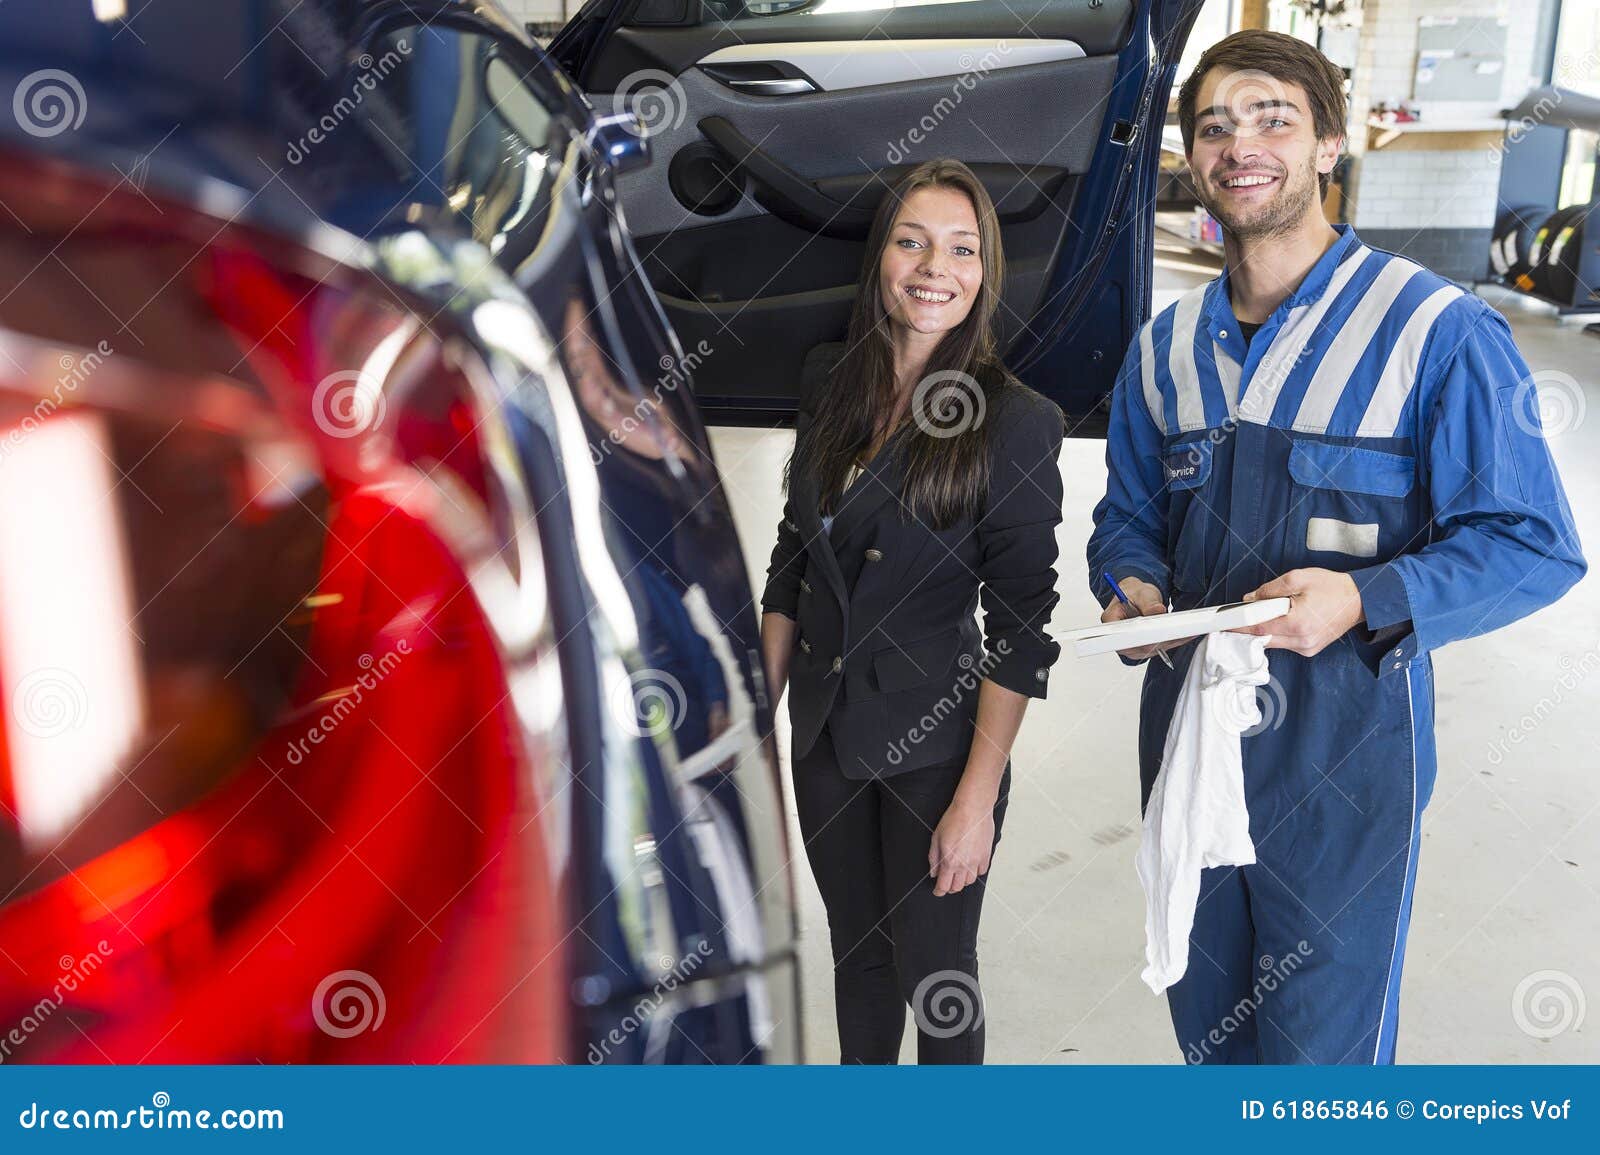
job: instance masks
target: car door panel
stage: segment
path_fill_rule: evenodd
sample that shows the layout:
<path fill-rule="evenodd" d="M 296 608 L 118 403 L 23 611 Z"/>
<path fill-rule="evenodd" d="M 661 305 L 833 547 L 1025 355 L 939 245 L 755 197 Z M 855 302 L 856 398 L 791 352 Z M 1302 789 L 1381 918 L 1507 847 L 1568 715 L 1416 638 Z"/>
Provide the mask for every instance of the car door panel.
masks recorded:
<path fill-rule="evenodd" d="M 1085 58 L 993 70 L 967 92 L 951 76 L 779 98 L 747 95 L 692 67 L 676 79 L 679 109 L 649 137 L 656 163 L 619 178 L 619 194 L 651 279 L 687 348 L 704 338 L 716 352 L 696 375 L 697 391 L 707 405 L 785 410 L 798 387 L 797 368 L 809 347 L 841 336 L 871 216 L 897 177 L 926 155 L 953 155 L 975 166 L 996 200 L 1010 266 L 1001 321 L 1002 334 L 1035 309 L 1079 178 L 1093 155 L 1115 66 L 1114 58 Z M 707 139 L 743 162 L 742 197 L 735 207 L 711 219 L 691 212 L 673 195 L 670 158 L 685 147 Z M 820 222 L 785 213 L 762 169 L 768 163 L 804 185 Z M 1066 109 L 1070 120 L 1035 115 L 1039 107 Z M 990 129 L 1005 124 L 1003 143 Z M 930 132 L 918 127 L 939 117 Z"/>
<path fill-rule="evenodd" d="M 804 357 L 815 346 L 843 338 L 872 216 L 893 184 L 917 163 L 950 156 L 971 165 L 996 202 L 1008 268 L 995 328 L 1013 370 L 1062 405 L 1080 433 L 1097 429 L 1122 350 L 1148 312 L 1149 228 L 1137 206 L 1147 201 L 1158 132 L 1139 134 L 1143 120 L 1158 121 L 1192 13 L 1181 0 L 961 0 L 888 9 L 708 18 L 719 0 L 688 0 L 677 26 L 644 26 L 625 10 L 609 13 L 615 25 L 574 68 L 596 105 L 635 112 L 646 130 L 653 163 L 618 178 L 618 198 L 650 281 L 685 346 L 712 350 L 697 368 L 693 385 L 704 409 L 718 421 L 786 421 L 796 408 Z"/>
<path fill-rule="evenodd" d="M 931 39 L 754 43 L 731 45 L 718 49 L 697 61 L 699 68 L 725 83 L 761 95 L 779 95 L 810 91 L 834 91 L 962 74 L 986 53 L 1005 54 L 1007 67 L 1085 57 L 1083 49 L 1073 40 L 1039 40 L 1016 44 L 997 38 L 970 37 Z M 758 78 L 742 79 L 742 71 L 754 74 L 766 66 L 783 75 L 805 80 L 811 87 L 791 85 L 775 91 Z"/>
<path fill-rule="evenodd" d="M 677 76 L 713 52 L 730 45 L 782 44 L 786 42 L 852 42 L 1007 36 L 1016 44 L 1026 40 L 1072 40 L 1088 55 L 1114 55 L 1124 43 L 1137 5 L 1130 0 L 1106 0 L 1098 4 L 1060 0 L 969 0 L 963 3 L 932 3 L 899 8 L 828 12 L 805 11 L 726 21 L 710 17 L 707 22 L 690 27 L 630 26 L 626 16 L 597 55 L 590 58 L 577 79 L 589 92 L 612 92 L 630 75 L 644 68 L 658 68 Z"/>

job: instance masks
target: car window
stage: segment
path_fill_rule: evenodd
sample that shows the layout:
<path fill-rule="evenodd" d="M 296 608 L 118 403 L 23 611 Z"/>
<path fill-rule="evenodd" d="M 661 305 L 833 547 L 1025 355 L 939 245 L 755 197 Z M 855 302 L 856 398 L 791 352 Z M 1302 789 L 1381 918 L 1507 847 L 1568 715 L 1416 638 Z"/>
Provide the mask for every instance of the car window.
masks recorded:
<path fill-rule="evenodd" d="M 550 166 L 570 132 L 564 116 L 536 86 L 535 63 L 490 34 L 439 25 L 393 27 L 373 40 L 361 59 L 385 70 L 376 85 L 384 100 L 366 99 L 359 109 L 364 127 L 400 169 L 412 202 L 435 206 L 458 215 L 475 239 L 498 255 L 529 247 L 542 230 L 548 206 Z"/>
<path fill-rule="evenodd" d="M 756 17 L 791 12 L 807 7 L 813 0 L 754 0 L 748 3 L 743 0 L 703 0 L 708 13 L 725 20 Z"/>
<path fill-rule="evenodd" d="M 935 4 L 967 3 L 975 0 L 702 0 L 702 23 L 754 19 L 803 11 L 809 14 L 835 14 L 844 12 L 875 11 Z M 681 24 L 684 15 L 683 0 L 645 0 L 630 15 L 627 22 L 631 25 Z"/>

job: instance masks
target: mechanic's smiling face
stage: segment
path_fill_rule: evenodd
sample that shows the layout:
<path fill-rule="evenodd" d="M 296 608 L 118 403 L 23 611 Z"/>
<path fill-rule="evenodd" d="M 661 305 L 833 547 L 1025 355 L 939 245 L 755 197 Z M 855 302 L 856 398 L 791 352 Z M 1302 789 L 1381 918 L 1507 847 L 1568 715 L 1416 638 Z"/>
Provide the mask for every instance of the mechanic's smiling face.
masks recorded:
<path fill-rule="evenodd" d="M 1197 95 L 1194 134 L 1188 158 L 1199 200 L 1236 240 L 1293 231 L 1315 215 L 1320 220 L 1319 173 L 1331 172 L 1339 153 L 1339 137 L 1318 141 L 1307 95 L 1300 86 L 1254 71 L 1225 71 L 1218 68 L 1205 78 Z"/>
<path fill-rule="evenodd" d="M 879 267 L 880 297 L 891 326 L 904 328 L 923 335 L 941 334 L 962 325 L 978 298 L 984 275 L 977 216 L 970 198 L 959 189 L 931 186 L 918 189 L 904 200 L 890 229 Z"/>

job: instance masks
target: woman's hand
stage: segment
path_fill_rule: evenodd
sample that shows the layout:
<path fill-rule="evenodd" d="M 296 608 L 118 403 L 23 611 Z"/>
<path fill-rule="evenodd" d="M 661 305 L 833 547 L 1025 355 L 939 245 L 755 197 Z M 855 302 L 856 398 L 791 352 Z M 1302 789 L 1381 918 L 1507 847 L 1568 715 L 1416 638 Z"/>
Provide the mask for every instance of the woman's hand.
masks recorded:
<path fill-rule="evenodd" d="M 979 806 L 967 803 L 958 795 L 945 812 L 932 836 L 929 853 L 930 876 L 935 878 L 934 895 L 941 896 L 958 892 L 989 871 L 995 835 L 993 806 Z"/>
<path fill-rule="evenodd" d="M 760 628 L 760 639 L 768 699 L 772 709 L 776 710 L 787 683 L 790 659 L 796 643 L 797 625 L 793 619 L 781 613 L 770 611 L 762 613 Z"/>
<path fill-rule="evenodd" d="M 988 872 L 996 839 L 995 810 L 1009 760 L 1010 752 L 1030 699 L 987 678 L 981 683 L 973 740 L 962 778 L 931 839 L 929 854 L 929 876 L 935 879 L 934 894 L 940 896 L 958 892 Z"/>

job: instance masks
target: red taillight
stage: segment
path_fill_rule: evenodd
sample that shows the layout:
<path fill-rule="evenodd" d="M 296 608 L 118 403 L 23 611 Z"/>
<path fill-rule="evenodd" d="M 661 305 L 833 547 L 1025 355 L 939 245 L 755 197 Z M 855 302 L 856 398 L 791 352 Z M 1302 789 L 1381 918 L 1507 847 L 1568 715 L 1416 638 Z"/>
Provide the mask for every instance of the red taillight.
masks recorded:
<path fill-rule="evenodd" d="M 125 328 L 72 300 L 45 300 L 23 278 L 0 307 L 0 475 L 0 657 L 0 803 L 0 1021 L 20 1023 L 21 1042 L 0 1040 L 0 1061 L 553 1061 L 563 1034 L 557 912 L 542 846 L 529 744 L 509 698 L 506 660 L 454 549 L 462 522 L 503 532 L 497 480 L 483 465 L 477 430 L 487 416 L 459 379 L 460 358 L 388 292 L 310 253 L 169 205 L 10 158 L 0 168 L 0 200 L 29 185 L 25 229 L 0 224 L 0 266 L 24 268 L 37 256 L 89 253 L 105 282 L 153 294 Z M 354 425 L 318 408 L 341 384 L 353 389 Z M 99 359 L 64 391 L 48 366 Z"/>

